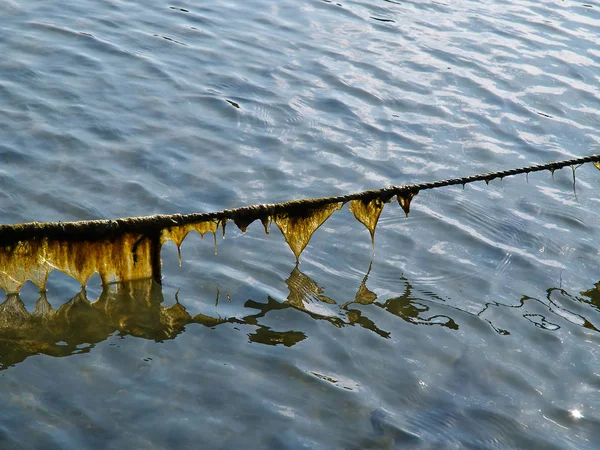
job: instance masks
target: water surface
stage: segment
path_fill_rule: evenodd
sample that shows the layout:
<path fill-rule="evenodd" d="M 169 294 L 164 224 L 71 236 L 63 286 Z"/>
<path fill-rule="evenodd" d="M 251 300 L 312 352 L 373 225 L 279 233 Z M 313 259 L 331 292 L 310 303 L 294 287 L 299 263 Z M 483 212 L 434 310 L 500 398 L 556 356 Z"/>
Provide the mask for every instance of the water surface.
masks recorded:
<path fill-rule="evenodd" d="M 374 255 L 369 234 L 346 207 L 334 214 L 315 234 L 296 267 L 295 258 L 275 226 L 268 237 L 258 222 L 243 235 L 231 225 L 215 256 L 211 237 L 189 236 L 183 244 L 181 268 L 174 243 L 163 247 L 163 285 L 142 281 L 102 288 L 96 274 L 83 292 L 76 281 L 58 272 L 51 273 L 47 293 L 41 295 L 31 283 L 0 305 L 0 364 L 1 436 L 7 448 L 382 448 L 595 448 L 600 438 L 600 325 L 598 184 L 600 173 L 590 164 L 577 169 L 575 190 L 571 169 L 419 193 L 413 202 L 409 219 L 395 202 L 385 206 L 375 234 Z M 565 1 L 439 2 L 343 1 L 220 2 L 104 1 L 29 2 L 10 0 L 0 5 L 0 205 L 2 222 L 63 221 L 168 213 L 200 212 L 436 180 L 598 153 L 600 109 L 600 4 Z"/>

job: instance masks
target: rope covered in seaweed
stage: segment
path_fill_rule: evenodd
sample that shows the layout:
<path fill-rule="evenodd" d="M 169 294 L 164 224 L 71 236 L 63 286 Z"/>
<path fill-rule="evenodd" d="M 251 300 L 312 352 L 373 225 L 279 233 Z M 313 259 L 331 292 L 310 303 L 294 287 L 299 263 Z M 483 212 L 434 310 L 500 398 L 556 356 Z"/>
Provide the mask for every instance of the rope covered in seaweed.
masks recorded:
<path fill-rule="evenodd" d="M 143 234 L 155 240 L 163 229 L 174 226 L 178 226 L 205 221 L 216 221 L 222 223 L 232 219 L 242 229 L 255 220 L 265 220 L 269 217 L 283 214 L 293 217 L 302 217 L 319 208 L 336 203 L 344 203 L 354 200 L 368 202 L 377 198 L 387 203 L 394 195 L 411 197 L 420 191 L 447 186 L 464 185 L 479 181 L 489 182 L 494 179 L 546 170 L 554 171 L 568 166 L 582 165 L 589 162 L 600 163 L 600 153 L 578 158 L 536 165 L 431 182 L 395 186 L 331 197 L 305 199 L 273 204 L 261 204 L 224 210 L 217 212 L 147 216 L 127 218 L 68 222 L 34 222 L 11 225 L 0 225 L 0 245 L 6 246 L 14 244 L 20 241 L 40 238 L 67 239 L 71 241 L 102 239 L 133 232 Z"/>

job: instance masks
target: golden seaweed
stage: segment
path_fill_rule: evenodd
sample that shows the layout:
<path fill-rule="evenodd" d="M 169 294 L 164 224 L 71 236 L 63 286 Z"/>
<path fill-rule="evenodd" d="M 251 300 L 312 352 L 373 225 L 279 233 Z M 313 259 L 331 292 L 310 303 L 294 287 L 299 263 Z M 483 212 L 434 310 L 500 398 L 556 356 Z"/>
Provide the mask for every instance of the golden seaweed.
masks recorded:
<path fill-rule="evenodd" d="M 267 215 L 264 215 L 260 217 L 253 215 L 243 214 L 245 215 L 237 215 L 232 219 L 237 227 L 239 228 L 242 233 L 246 233 L 248 226 L 252 223 L 258 219 L 260 220 L 265 230 L 266 235 L 270 234 L 269 233 L 269 226 L 271 221 L 271 217 Z"/>
<path fill-rule="evenodd" d="M 151 240 L 142 235 L 126 233 L 116 238 L 88 241 L 66 241 L 45 239 L 22 241 L 12 246 L 3 247 L 0 251 L 0 285 L 7 293 L 16 293 L 27 280 L 34 282 L 41 290 L 45 289 L 47 277 L 52 270 L 59 270 L 79 281 L 83 287 L 96 271 L 100 276 L 103 284 L 118 281 L 126 281 L 152 277 L 152 249 Z"/>
<path fill-rule="evenodd" d="M 272 217 L 270 216 L 265 216 L 260 218 L 261 222 L 265 230 L 266 235 L 269 235 L 269 231 L 270 225 L 272 221 Z"/>
<path fill-rule="evenodd" d="M 384 204 L 378 197 L 372 200 L 367 202 L 363 200 L 352 200 L 350 206 L 350 210 L 356 219 L 364 225 L 369 230 L 372 240 L 372 244 L 374 247 L 374 239 L 375 229 L 384 206 Z"/>
<path fill-rule="evenodd" d="M 91 275 L 96 272 L 99 274 L 104 285 L 112 282 L 127 281 L 148 278 L 153 276 L 152 257 L 152 241 L 144 235 L 130 234 L 125 234 L 119 237 L 105 240 L 82 242 L 49 241 L 46 259 L 49 264 L 78 280 L 84 287 Z"/>
<path fill-rule="evenodd" d="M 212 232 L 214 236 L 215 255 L 217 250 L 216 234 L 219 223 L 212 221 L 204 221 L 200 222 L 166 228 L 161 231 L 161 245 L 168 240 L 172 241 L 176 244 L 178 251 L 179 265 L 181 266 L 182 262 L 181 251 L 181 245 L 186 236 L 192 231 L 195 231 L 199 233 L 202 239 L 207 232 Z"/>
<path fill-rule="evenodd" d="M 191 223 L 185 225 L 169 227 L 162 230 L 161 237 L 161 242 L 163 243 L 167 240 L 171 240 L 178 246 L 180 246 L 186 236 L 192 231 L 198 232 L 202 238 L 208 232 L 216 233 L 218 226 L 217 222 L 211 221 L 201 221 L 203 222 Z"/>
<path fill-rule="evenodd" d="M 203 237 L 209 231 L 213 233 L 217 252 L 216 232 L 221 226 L 224 239 L 227 220 L 233 220 L 243 233 L 255 219 L 260 219 L 268 235 L 271 221 L 275 221 L 298 262 L 300 255 L 308 244 L 313 234 L 346 199 L 356 198 L 356 194 L 335 197 L 299 200 L 285 203 L 257 205 L 207 214 L 173 215 L 159 215 L 108 220 L 96 220 L 73 222 L 28 223 L 13 225 L 0 225 L 0 287 L 9 293 L 17 293 L 28 279 L 44 291 L 50 271 L 57 269 L 76 279 L 84 286 L 94 273 L 99 273 L 103 284 L 147 278 L 160 282 L 160 247 L 168 239 L 177 245 L 180 265 L 182 242 L 190 231 L 196 231 Z M 350 208 L 355 217 L 369 230 L 373 246 L 375 230 L 384 205 L 399 190 L 387 188 L 376 191 L 369 191 L 362 193 L 375 199 L 368 201 L 352 199 Z M 550 170 L 553 174 L 559 167 L 572 166 L 575 192 L 575 164 L 588 162 L 590 157 L 579 159 L 517 169 L 508 174 L 525 173 L 528 179 L 528 171 Z M 508 171 L 437 182 L 435 186 L 425 185 L 426 189 L 462 183 L 464 188 L 466 183 L 483 179 L 488 183 L 495 177 L 503 178 Z M 408 218 L 411 200 L 418 192 L 419 185 L 403 186 L 396 198 Z M 592 161 L 595 167 L 600 169 L 600 162 Z M 173 224 L 191 222 L 184 225 Z"/>
<path fill-rule="evenodd" d="M 4 247 L 0 251 L 0 286 L 8 293 L 16 293 L 27 280 L 34 282 L 40 289 L 44 289 L 48 275 L 52 269 L 45 261 L 44 254 L 45 254 L 46 240 L 41 240 L 21 241 L 14 245 Z"/>
<path fill-rule="evenodd" d="M 237 217 L 233 219 L 233 220 L 235 224 L 240 230 L 242 233 L 246 233 L 247 229 L 247 227 L 256 219 L 254 218 L 241 217 Z"/>
<path fill-rule="evenodd" d="M 404 211 L 407 219 L 410 211 L 410 205 L 412 200 L 418 193 L 418 191 L 411 191 L 404 195 L 398 195 L 397 198 L 400 205 Z"/>
<path fill-rule="evenodd" d="M 339 203 L 333 203 L 298 215 L 284 214 L 277 214 L 273 220 L 284 236 L 286 241 L 296 257 L 298 263 L 300 255 L 309 242 L 313 234 L 333 213 L 339 207 Z"/>

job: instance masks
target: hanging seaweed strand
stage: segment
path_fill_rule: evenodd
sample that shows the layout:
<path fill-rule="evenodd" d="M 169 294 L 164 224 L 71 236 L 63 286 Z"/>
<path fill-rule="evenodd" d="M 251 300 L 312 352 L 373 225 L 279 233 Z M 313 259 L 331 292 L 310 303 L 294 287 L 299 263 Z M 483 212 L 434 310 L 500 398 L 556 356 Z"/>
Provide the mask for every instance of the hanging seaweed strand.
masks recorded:
<path fill-rule="evenodd" d="M 274 204 L 263 204 L 207 213 L 179 214 L 72 222 L 25 223 L 14 225 L 0 225 L 0 287 L 9 292 L 18 292 L 26 280 L 31 280 L 43 290 L 49 273 L 55 269 L 65 272 L 85 285 L 90 276 L 96 272 L 100 274 L 103 284 L 151 277 L 160 283 L 161 275 L 160 249 L 166 240 L 172 240 L 180 251 L 181 242 L 190 231 L 196 231 L 202 236 L 209 231 L 215 235 L 220 226 L 225 231 L 225 223 L 231 219 L 243 232 L 254 220 L 260 220 L 268 233 L 269 223 L 275 222 L 298 260 L 313 234 L 334 212 L 348 202 L 355 217 L 368 228 L 373 242 L 376 224 L 384 204 L 395 198 L 408 216 L 411 200 L 419 191 L 454 185 L 463 185 L 479 181 L 489 182 L 493 179 L 545 170 L 554 171 L 564 167 L 571 167 L 591 162 L 600 170 L 600 154 L 580 158 L 433 182 L 390 187 L 331 197 L 306 199 Z"/>

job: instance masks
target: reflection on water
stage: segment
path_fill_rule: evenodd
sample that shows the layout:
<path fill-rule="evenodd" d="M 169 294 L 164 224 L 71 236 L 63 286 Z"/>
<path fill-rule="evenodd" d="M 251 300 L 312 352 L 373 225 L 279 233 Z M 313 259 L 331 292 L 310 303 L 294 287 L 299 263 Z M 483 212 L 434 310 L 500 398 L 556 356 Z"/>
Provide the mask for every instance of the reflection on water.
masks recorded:
<path fill-rule="evenodd" d="M 556 322 L 561 318 L 579 326 L 598 332 L 599 328 L 589 316 L 589 311 L 574 308 L 578 305 L 588 305 L 600 311 L 600 282 L 592 289 L 582 292 L 580 296 L 573 295 L 561 288 L 549 288 L 545 300 L 524 296 L 516 304 L 488 303 L 477 313 L 446 304 L 442 298 L 434 294 L 416 291 L 404 274 L 398 278 L 404 290 L 402 294 L 383 300 L 367 287 L 371 266 L 361 282 L 353 301 L 339 305 L 325 294 L 325 290 L 296 266 L 285 282 L 290 293 L 283 303 L 267 295 L 266 303 L 248 299 L 243 306 L 252 313 L 238 317 L 214 317 L 202 314 L 192 316 L 178 300 L 171 306 L 164 306 L 162 286 L 151 279 L 106 285 L 98 299 L 90 303 L 84 289 L 57 309 L 53 309 L 43 291 L 35 304 L 33 311 L 28 311 L 18 294 L 9 294 L 0 306 L 0 368 L 5 369 L 24 361 L 28 356 L 42 354 L 59 357 L 88 352 L 96 345 L 116 333 L 121 336 L 129 335 L 158 342 L 176 338 L 190 323 L 212 328 L 223 324 L 250 325 L 255 330 L 247 335 L 250 342 L 274 346 L 280 344 L 290 347 L 308 338 L 302 330 L 275 330 L 263 323 L 263 319 L 271 312 L 293 308 L 316 320 L 328 322 L 338 328 L 357 325 L 388 340 L 393 332 L 381 329 L 368 315 L 375 311 L 369 308 L 377 307 L 414 325 L 437 325 L 458 331 L 457 317 L 451 317 L 453 311 L 481 317 L 500 335 L 510 335 L 509 331 L 496 326 L 486 315 L 491 308 L 524 309 L 522 317 L 539 328 L 554 331 L 561 327 Z M 547 313 L 530 312 L 536 308 L 527 307 L 529 303 L 542 306 Z"/>
<path fill-rule="evenodd" d="M 523 296 L 516 305 L 511 305 L 494 302 L 486 304 L 478 315 L 483 316 L 489 308 L 493 307 L 514 308 L 524 308 L 530 303 L 541 305 L 551 313 L 576 325 L 598 332 L 600 330 L 594 323 L 593 315 L 589 315 L 589 311 L 574 312 L 574 309 L 581 305 L 590 305 L 597 309 L 600 302 L 600 283 L 596 283 L 596 288 L 581 292 L 581 296 L 576 296 L 559 287 L 547 289 L 545 300 Z M 551 321 L 542 314 L 524 313 L 523 317 L 532 323 L 537 327 L 552 331 L 559 329 L 560 325 Z M 501 334 L 510 334 L 509 331 L 496 329 Z"/>
<path fill-rule="evenodd" d="M 579 300 L 593 307 L 598 311 L 600 311 L 600 282 L 595 284 L 595 288 L 581 293 L 584 298 L 580 298 Z"/>
<path fill-rule="evenodd" d="M 378 296 L 367 288 L 366 284 L 372 266 L 370 266 L 369 271 L 362 281 L 354 301 L 347 303 L 342 307 L 348 311 L 348 306 L 354 303 L 363 305 L 374 304 L 397 316 L 410 323 L 432 325 L 436 324 L 448 327 L 454 329 L 458 329 L 458 325 L 450 317 L 442 315 L 435 314 L 431 316 L 427 314 L 431 308 L 427 302 L 413 295 L 413 288 L 405 277 L 401 275 L 400 280 L 404 285 L 404 294 L 387 300 L 383 302 L 375 302 Z M 350 312 L 359 314 L 362 312 L 355 310 L 349 310 Z M 434 296 L 438 300 L 443 301 L 440 297 Z M 385 334 L 385 332 L 378 332 L 378 334 Z M 363 321 L 367 318 L 361 317 Z"/>
<path fill-rule="evenodd" d="M 177 303 L 170 307 L 164 307 L 160 286 L 150 280 L 146 281 L 108 285 L 96 302 L 89 302 L 84 289 L 56 310 L 52 308 L 46 297 L 45 293 L 41 293 L 33 312 L 28 312 L 24 304 L 18 295 L 8 295 L 6 300 L 0 307 L 1 352 L 0 361 L 3 368 L 19 363 L 29 356 L 41 353 L 53 356 L 64 356 L 88 351 L 96 344 L 105 340 L 115 332 L 158 341 L 175 338 L 191 320 L 184 307 Z"/>
<path fill-rule="evenodd" d="M 198 448 L 328 449 L 373 448 L 596 448 L 600 439 L 598 362 L 600 355 L 598 272 L 598 169 L 588 164 L 577 171 L 577 200 L 570 170 L 490 182 L 421 192 L 414 203 L 402 198 L 380 205 L 348 204 L 316 229 L 325 215 L 278 217 L 287 242 L 276 225 L 267 241 L 260 223 L 239 216 L 229 227 L 249 228 L 244 237 L 235 231 L 220 247 L 218 260 L 210 255 L 217 223 L 204 223 L 183 244 L 185 267 L 177 268 L 175 251 L 187 229 L 171 227 L 162 237 L 171 240 L 173 273 L 163 288 L 148 282 L 108 286 L 102 296 L 59 290 L 60 302 L 28 301 L 27 290 L 6 300 L 0 309 L 0 365 L 11 368 L 0 373 L 0 448 Z M 598 146 L 600 110 L 598 9 L 571 2 L 423 2 L 368 1 L 194 2 L 42 2 L 0 1 L 0 184 L 1 222 L 62 221 L 222 210 L 246 205 L 361 191 L 391 185 L 421 183 L 585 155 Z M 115 253 L 112 243 L 81 246 L 66 255 L 63 245 L 22 245 L 0 258 L 0 285 L 16 294 L 27 278 L 43 287 L 48 270 L 61 269 L 83 283 L 95 271 L 109 282 L 159 273 L 144 263 L 148 244 L 132 234 Z M 365 274 L 372 247 L 367 236 L 376 228 L 374 270 Z M 233 296 L 214 307 L 213 283 Z M 313 231 L 298 271 L 289 265 Z M 180 303 L 171 294 L 171 287 L 181 287 Z"/>

